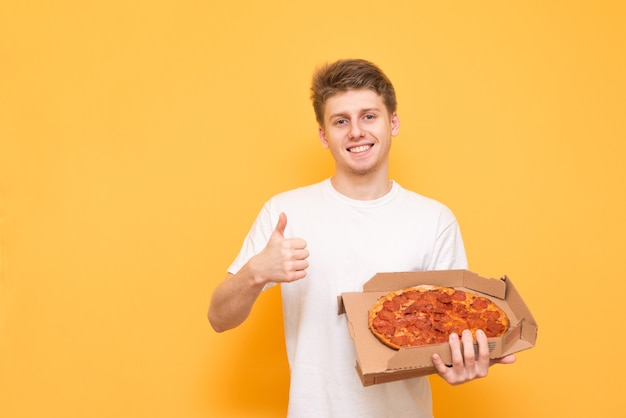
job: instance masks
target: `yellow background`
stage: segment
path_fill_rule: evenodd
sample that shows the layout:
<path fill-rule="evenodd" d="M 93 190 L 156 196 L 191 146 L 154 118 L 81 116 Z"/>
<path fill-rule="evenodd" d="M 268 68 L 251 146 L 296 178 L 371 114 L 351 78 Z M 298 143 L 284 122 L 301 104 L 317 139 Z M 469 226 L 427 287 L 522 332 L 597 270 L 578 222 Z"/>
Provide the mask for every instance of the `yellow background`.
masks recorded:
<path fill-rule="evenodd" d="M 538 346 L 519 355 L 516 365 L 494 367 L 489 378 L 453 388 L 432 377 L 436 416 L 529 417 L 623 417 L 625 291 L 626 207 L 626 11 L 621 1 L 502 2 L 358 1 L 58 1 L 3 0 L 0 6 L 0 236 L 0 417 L 284 417 L 288 382 L 277 289 L 263 294 L 246 324 L 225 334 L 214 334 L 205 318 L 211 291 L 222 280 L 261 204 L 274 193 L 329 177 L 333 163 L 318 141 L 307 88 L 313 67 L 335 58 L 362 57 L 375 61 L 386 71 L 397 87 L 402 128 L 392 150 L 392 177 L 406 187 L 445 202 L 460 220 L 472 270 L 487 276 L 510 275 L 540 323 Z"/>

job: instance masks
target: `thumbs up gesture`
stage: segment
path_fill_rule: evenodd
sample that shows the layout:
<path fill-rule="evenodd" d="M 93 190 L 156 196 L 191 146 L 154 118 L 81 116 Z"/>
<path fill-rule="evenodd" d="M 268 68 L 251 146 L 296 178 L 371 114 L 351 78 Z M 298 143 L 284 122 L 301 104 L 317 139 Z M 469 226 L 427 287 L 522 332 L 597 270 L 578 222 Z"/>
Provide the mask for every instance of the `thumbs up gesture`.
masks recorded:
<path fill-rule="evenodd" d="M 309 264 L 307 260 L 309 252 L 306 248 L 307 242 L 301 238 L 285 238 L 284 233 L 287 222 L 287 218 L 285 213 L 280 213 L 278 222 L 265 248 L 255 258 L 256 270 L 265 281 L 282 282 L 290 282 L 304 278 Z"/>

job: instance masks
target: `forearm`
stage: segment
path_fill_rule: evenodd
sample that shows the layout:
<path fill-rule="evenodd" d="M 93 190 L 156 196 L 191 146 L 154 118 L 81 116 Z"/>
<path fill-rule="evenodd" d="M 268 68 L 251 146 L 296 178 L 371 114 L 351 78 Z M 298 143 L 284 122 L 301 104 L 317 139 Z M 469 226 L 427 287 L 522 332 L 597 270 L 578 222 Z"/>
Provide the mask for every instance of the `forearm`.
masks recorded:
<path fill-rule="evenodd" d="M 215 289 L 212 297 L 208 313 L 208 319 L 215 331 L 222 332 L 234 328 L 242 323 L 248 316 L 254 303 L 263 289 L 264 285 L 256 280 L 250 271 L 250 266 L 246 264 L 236 275 L 228 274 L 225 280 Z"/>
<path fill-rule="evenodd" d="M 306 249 L 306 242 L 301 238 L 284 238 L 284 231 L 287 221 L 285 213 L 281 213 L 277 225 L 266 246 L 260 253 L 252 257 L 248 261 L 235 275 L 229 274 L 226 279 L 216 289 L 213 295 L 209 309 L 208 317 L 211 324 L 216 331 L 221 332 L 235 327 L 242 323 L 248 316 L 255 302 L 265 285 L 269 282 L 283 283 L 303 279 L 306 275 L 305 269 L 309 266 L 307 259 L 310 253 Z"/>

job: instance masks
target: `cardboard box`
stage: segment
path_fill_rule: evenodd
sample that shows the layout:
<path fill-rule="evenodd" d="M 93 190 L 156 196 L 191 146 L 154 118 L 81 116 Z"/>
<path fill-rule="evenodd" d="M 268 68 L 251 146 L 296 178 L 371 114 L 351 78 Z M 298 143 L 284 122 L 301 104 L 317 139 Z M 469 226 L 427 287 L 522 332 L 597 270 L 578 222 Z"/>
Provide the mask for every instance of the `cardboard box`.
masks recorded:
<path fill-rule="evenodd" d="M 381 343 L 371 332 L 368 327 L 368 311 L 380 297 L 392 291 L 423 284 L 451 287 L 484 295 L 490 299 L 506 312 L 510 322 L 510 327 L 502 337 L 488 339 L 491 358 L 497 358 L 531 348 L 535 345 L 537 336 L 537 324 L 531 313 L 509 278 L 505 277 L 500 279 L 484 278 L 475 273 L 465 270 L 441 270 L 443 271 L 378 273 L 363 286 L 363 292 L 342 293 L 339 299 L 339 314 L 346 314 L 350 333 L 354 341 L 357 353 L 357 361 L 356 368 L 364 386 L 437 373 L 430 357 L 437 352 L 446 364 L 451 364 L 450 348 L 448 343 L 394 350 Z"/>

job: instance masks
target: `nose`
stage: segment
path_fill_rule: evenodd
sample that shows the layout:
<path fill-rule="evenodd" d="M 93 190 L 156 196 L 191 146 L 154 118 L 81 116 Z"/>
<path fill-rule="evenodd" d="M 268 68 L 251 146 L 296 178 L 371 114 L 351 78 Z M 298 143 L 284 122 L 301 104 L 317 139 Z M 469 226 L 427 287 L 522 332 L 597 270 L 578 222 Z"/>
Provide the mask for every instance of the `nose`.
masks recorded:
<path fill-rule="evenodd" d="M 351 124 L 349 134 L 350 138 L 359 138 L 364 135 L 364 131 L 360 126 L 359 122 L 355 122 Z"/>

